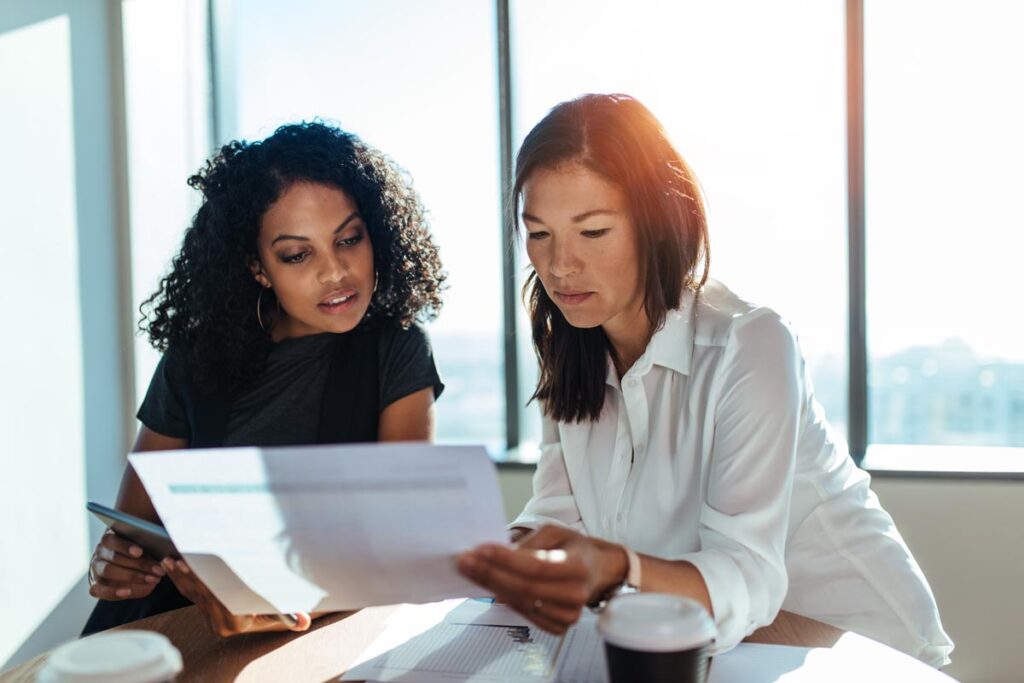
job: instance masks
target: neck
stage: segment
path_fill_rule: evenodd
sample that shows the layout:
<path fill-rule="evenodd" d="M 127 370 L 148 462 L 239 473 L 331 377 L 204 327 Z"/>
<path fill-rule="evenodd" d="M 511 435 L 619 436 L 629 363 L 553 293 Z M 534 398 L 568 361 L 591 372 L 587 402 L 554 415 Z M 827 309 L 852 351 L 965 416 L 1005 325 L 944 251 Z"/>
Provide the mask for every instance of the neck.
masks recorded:
<path fill-rule="evenodd" d="M 325 330 L 318 330 L 302 324 L 291 317 L 284 310 L 279 308 L 276 312 L 272 313 L 272 326 L 270 330 L 271 341 L 276 344 L 286 339 L 298 338 L 318 333 Z"/>
<path fill-rule="evenodd" d="M 637 361 L 644 352 L 652 336 L 651 325 L 641 302 L 632 310 L 623 312 L 606 322 L 602 326 L 611 344 L 613 350 L 616 369 L 619 379 Z"/>

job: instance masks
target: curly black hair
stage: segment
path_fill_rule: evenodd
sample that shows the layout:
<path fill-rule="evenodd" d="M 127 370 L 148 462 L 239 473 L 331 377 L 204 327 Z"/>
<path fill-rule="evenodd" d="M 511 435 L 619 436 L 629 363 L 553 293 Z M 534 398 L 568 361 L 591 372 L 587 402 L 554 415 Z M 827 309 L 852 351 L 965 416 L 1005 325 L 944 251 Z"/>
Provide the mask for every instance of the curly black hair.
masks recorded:
<path fill-rule="evenodd" d="M 203 193 L 204 200 L 185 233 L 181 250 L 172 262 L 171 272 L 161 280 L 158 290 L 140 306 L 140 328 L 160 352 L 172 347 L 181 354 L 197 381 L 211 389 L 235 390 L 251 382 L 263 368 L 273 342 L 257 321 L 257 299 L 262 288 L 254 279 L 249 266 L 257 258 L 257 243 L 262 215 L 294 182 L 313 182 L 344 190 L 356 203 L 370 235 L 378 284 L 360 328 L 386 324 L 408 327 L 416 320 L 431 320 L 439 314 L 445 274 L 421 202 L 403 172 L 387 157 L 352 134 L 318 121 L 285 125 L 261 142 L 231 141 L 187 182 Z"/>

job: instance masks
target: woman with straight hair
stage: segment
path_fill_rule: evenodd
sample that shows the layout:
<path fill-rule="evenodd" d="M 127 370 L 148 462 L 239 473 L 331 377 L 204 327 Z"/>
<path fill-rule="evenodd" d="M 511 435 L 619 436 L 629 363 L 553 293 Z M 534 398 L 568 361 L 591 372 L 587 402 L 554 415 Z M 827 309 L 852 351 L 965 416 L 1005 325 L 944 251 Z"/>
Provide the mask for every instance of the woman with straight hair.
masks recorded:
<path fill-rule="evenodd" d="M 439 313 L 445 275 L 418 196 L 393 161 L 352 134 L 320 122 L 284 125 L 262 142 L 229 142 L 189 181 L 204 197 L 169 272 L 142 310 L 147 314 L 140 325 L 163 355 L 137 415 L 142 424 L 133 451 L 433 439 L 433 403 L 443 390 L 425 331 L 416 323 Z M 180 560 L 157 561 L 129 541 L 108 530 L 95 550 L 89 569 L 90 594 L 100 599 L 84 631 L 91 633 L 182 606 L 197 603 L 219 634 L 309 628 L 311 614 L 297 614 L 290 620 L 270 615 L 232 615 Z M 116 508 L 158 522 L 155 510 L 132 467 L 126 467 Z"/>
<path fill-rule="evenodd" d="M 533 270 L 524 289 L 541 373 L 535 395 L 543 414 L 543 441 L 531 499 L 513 525 L 514 547 L 484 545 L 458 557 L 459 570 L 546 630 L 563 633 L 588 605 L 597 607 L 619 594 L 638 590 L 680 594 L 698 601 L 715 618 L 718 651 L 729 648 L 786 610 L 865 635 L 940 667 L 948 662 L 953 645 L 942 629 L 934 597 L 917 563 L 869 486 L 869 475 L 855 466 L 842 439 L 831 429 L 817 401 L 793 330 L 774 310 L 744 300 L 708 276 L 710 259 L 705 210 L 697 180 L 654 116 L 639 101 L 624 95 L 587 95 L 555 106 L 528 134 L 517 156 L 513 198 Z"/>

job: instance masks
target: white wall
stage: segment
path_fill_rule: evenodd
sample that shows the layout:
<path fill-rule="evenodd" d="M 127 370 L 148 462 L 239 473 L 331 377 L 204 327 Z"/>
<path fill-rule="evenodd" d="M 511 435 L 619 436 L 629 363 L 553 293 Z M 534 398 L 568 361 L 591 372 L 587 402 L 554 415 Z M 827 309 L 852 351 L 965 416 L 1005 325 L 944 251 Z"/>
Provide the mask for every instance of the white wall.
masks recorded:
<path fill-rule="evenodd" d="M 891 515 L 929 580 L 937 599 L 945 628 L 957 646 L 947 673 L 963 681 L 1007 682 L 1024 680 L 1024 519 L 1024 481 L 998 481 L 883 478 L 875 477 L 873 488 Z"/>
<path fill-rule="evenodd" d="M 131 346 L 125 342 L 119 312 L 124 292 L 118 231 L 124 227 L 123 140 L 119 111 L 119 5 L 113 0 L 5 0 L 0 6 L 0 141 L 3 163 L 0 173 L 0 236 L 4 245 L 4 266 L 0 271 L 0 383 L 0 425 L 3 472 L 0 483 L 0 601 L 6 615 L 0 622 L 0 665 L 15 663 L 29 640 L 41 647 L 78 635 L 83 621 L 59 609 L 66 601 L 81 602 L 80 581 L 100 525 L 89 526 L 84 506 L 85 499 L 113 500 L 126 452 L 126 406 L 134 403 L 124 369 L 131 366 Z"/>
<path fill-rule="evenodd" d="M 0 320 L 17 322 L 0 337 L 0 375 L 5 386 L 0 395 L 0 431 L 3 435 L 4 475 L 0 480 L 0 502 L 14 514 L 2 516 L 8 525 L 16 518 L 22 522 L 0 535 L 0 601 L 7 615 L 0 625 L 0 663 L 19 648 L 22 638 L 44 620 L 78 578 L 89 539 L 84 514 L 85 479 L 82 341 L 78 295 L 78 234 L 76 217 L 71 92 L 70 30 L 67 16 L 57 16 L 0 34 L 0 65 L 22 64 L 20 69 L 0 68 L 0 93 L 16 106 L 0 106 L 0 130 L 6 131 L 0 177 L 0 201 L 5 213 L 0 231 L 8 258 L 0 272 Z"/>
<path fill-rule="evenodd" d="M 972 683 L 1007 683 L 1024 681 L 1024 481 L 996 481 L 890 478 L 875 478 L 872 487 L 892 516 L 930 582 L 938 602 L 944 625 L 956 645 L 952 665 L 945 670 L 956 679 Z M 532 470 L 506 469 L 499 474 L 508 519 L 516 515 L 530 496 Z"/>

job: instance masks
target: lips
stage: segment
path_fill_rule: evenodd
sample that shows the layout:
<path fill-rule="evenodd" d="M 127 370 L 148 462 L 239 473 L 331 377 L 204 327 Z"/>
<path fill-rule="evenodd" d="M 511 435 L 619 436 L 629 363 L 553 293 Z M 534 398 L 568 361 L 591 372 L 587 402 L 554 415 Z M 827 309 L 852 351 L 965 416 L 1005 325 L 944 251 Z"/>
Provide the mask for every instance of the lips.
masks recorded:
<path fill-rule="evenodd" d="M 590 291 L 564 290 L 556 290 L 555 294 L 559 301 L 568 305 L 574 305 L 581 304 L 592 296 L 594 292 Z"/>
<path fill-rule="evenodd" d="M 326 296 L 319 302 L 318 307 L 322 310 L 329 313 L 337 313 L 348 309 L 358 296 L 358 291 L 350 288 L 345 290 L 338 290 Z"/>
<path fill-rule="evenodd" d="M 337 290 L 327 295 L 320 301 L 320 305 L 337 305 L 343 303 L 356 295 L 357 291 L 353 289 L 348 289 L 344 290 Z"/>

